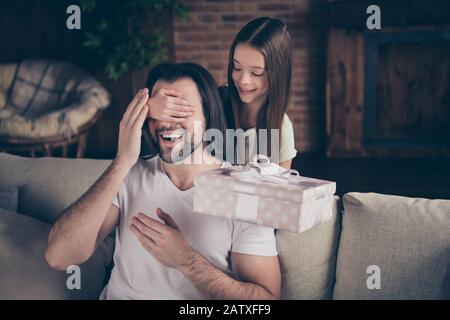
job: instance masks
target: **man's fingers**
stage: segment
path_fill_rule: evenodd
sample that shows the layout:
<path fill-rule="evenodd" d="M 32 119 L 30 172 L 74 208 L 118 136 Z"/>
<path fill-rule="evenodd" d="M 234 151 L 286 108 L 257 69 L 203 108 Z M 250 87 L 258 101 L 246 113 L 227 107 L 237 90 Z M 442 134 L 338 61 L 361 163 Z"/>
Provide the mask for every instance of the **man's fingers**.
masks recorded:
<path fill-rule="evenodd" d="M 132 226 L 136 227 L 139 231 L 157 243 L 159 241 L 161 234 L 153 229 L 144 224 L 144 223 L 135 217 L 134 216 L 131 220 L 131 223 L 130 227 Z"/>
<path fill-rule="evenodd" d="M 142 108 L 138 116 L 132 126 L 133 129 L 136 126 L 140 129 L 144 123 L 145 119 L 146 120 L 148 113 L 148 106 L 146 103 Z"/>
<path fill-rule="evenodd" d="M 156 245 L 156 242 L 147 236 L 143 233 L 134 225 L 130 225 L 130 228 L 131 230 L 135 235 L 139 241 L 144 247 L 150 249 L 148 250 L 153 251 Z"/>
<path fill-rule="evenodd" d="M 128 120 L 129 116 L 132 112 L 137 103 L 142 96 L 144 89 L 140 89 L 129 104 L 126 111 L 125 112 L 123 118 L 126 123 L 128 123 Z"/>
<path fill-rule="evenodd" d="M 149 98 L 147 94 L 145 92 L 148 90 L 144 90 L 142 94 L 135 107 L 132 111 L 129 116 L 128 125 L 131 126 L 132 126 L 146 104 Z"/>
<path fill-rule="evenodd" d="M 166 230 L 167 226 L 154 219 L 149 217 L 142 213 L 140 213 L 134 217 L 136 217 L 138 219 L 147 226 L 160 233 L 162 233 Z"/>
<path fill-rule="evenodd" d="M 158 216 L 168 225 L 173 228 L 177 230 L 179 230 L 179 228 L 178 226 L 170 215 L 164 212 L 162 209 L 158 208 L 156 210 Z"/>

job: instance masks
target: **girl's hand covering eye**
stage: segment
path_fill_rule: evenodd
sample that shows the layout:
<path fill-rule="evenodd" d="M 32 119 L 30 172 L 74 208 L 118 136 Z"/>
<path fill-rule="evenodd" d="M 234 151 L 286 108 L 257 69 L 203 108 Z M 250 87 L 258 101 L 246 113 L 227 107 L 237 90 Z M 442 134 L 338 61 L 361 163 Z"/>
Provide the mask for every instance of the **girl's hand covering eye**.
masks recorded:
<path fill-rule="evenodd" d="M 191 116 L 194 111 L 194 107 L 187 99 L 181 98 L 179 93 L 175 90 L 171 89 L 162 89 L 157 91 L 154 95 L 150 97 L 147 103 L 149 107 L 149 112 L 148 116 L 154 119 L 167 122 L 175 123 L 179 123 L 185 121 L 187 117 Z"/>

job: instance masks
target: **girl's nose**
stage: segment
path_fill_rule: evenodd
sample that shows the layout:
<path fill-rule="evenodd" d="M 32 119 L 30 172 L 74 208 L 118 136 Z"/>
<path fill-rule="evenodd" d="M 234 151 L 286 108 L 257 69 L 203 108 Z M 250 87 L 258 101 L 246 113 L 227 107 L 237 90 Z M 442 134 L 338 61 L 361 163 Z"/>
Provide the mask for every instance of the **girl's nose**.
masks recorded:
<path fill-rule="evenodd" d="M 241 77 L 240 78 L 240 83 L 244 85 L 250 83 L 250 76 L 247 72 L 243 72 Z"/>

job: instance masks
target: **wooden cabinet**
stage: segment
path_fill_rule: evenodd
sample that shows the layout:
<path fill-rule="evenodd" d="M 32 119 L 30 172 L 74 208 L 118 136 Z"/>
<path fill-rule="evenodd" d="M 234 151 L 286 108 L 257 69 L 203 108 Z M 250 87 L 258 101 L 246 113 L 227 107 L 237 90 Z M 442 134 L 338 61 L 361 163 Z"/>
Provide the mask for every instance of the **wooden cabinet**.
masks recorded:
<path fill-rule="evenodd" d="M 436 156 L 450 157 L 450 21 L 435 20 L 440 24 L 430 25 L 433 19 L 425 20 L 422 25 L 382 26 L 381 30 L 371 31 L 366 29 L 361 25 L 356 25 L 354 21 L 345 26 L 345 20 L 337 19 L 338 23 L 333 23 L 329 33 L 326 95 L 327 101 L 327 134 L 328 140 L 327 155 L 331 157 L 336 156 Z M 420 21 L 411 17 L 412 21 Z"/>

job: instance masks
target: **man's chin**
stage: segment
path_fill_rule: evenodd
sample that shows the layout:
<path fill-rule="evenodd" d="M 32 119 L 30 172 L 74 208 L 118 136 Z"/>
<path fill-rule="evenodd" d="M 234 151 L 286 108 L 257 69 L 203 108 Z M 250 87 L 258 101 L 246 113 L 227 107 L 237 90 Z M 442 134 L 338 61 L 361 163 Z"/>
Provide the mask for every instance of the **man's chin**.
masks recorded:
<path fill-rule="evenodd" d="M 158 138 L 157 144 L 160 158 L 165 162 L 169 163 L 173 163 L 177 162 L 178 157 L 172 155 L 178 154 L 176 153 L 183 148 L 184 139 L 178 143 L 173 145 L 174 146 L 165 146 Z"/>
<path fill-rule="evenodd" d="M 159 156 L 164 162 L 171 163 L 179 163 L 181 162 L 188 157 L 191 153 L 189 151 L 186 155 L 183 151 L 183 147 L 182 145 L 180 146 L 178 145 L 173 148 L 160 148 Z M 190 147 L 189 150 L 190 151 Z"/>
<path fill-rule="evenodd" d="M 160 149 L 159 155 L 162 160 L 167 163 L 178 164 L 176 163 L 182 164 L 188 162 L 186 163 L 191 163 L 192 159 L 188 159 L 194 152 L 196 150 L 201 146 L 202 146 L 202 142 L 197 145 L 189 144 L 189 146 L 185 146 L 183 150 L 183 146 L 177 146 L 177 148 L 164 149 Z"/>

